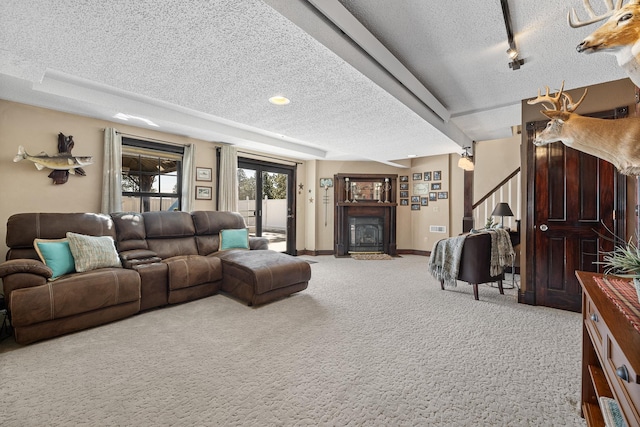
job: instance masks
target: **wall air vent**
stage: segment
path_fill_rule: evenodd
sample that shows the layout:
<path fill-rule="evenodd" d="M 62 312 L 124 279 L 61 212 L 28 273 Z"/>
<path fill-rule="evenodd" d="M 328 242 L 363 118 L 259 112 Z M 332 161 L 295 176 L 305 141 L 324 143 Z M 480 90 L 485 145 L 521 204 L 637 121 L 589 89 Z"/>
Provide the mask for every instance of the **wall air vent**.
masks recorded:
<path fill-rule="evenodd" d="M 430 232 L 435 233 L 445 233 L 447 232 L 446 227 L 447 226 L 437 225 L 431 225 L 429 229 Z"/>

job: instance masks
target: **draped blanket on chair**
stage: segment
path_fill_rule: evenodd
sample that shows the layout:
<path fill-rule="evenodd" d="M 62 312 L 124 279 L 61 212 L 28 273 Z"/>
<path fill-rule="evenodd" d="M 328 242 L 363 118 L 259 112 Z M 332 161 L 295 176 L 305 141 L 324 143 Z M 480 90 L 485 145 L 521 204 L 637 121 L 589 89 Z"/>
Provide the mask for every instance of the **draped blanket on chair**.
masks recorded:
<path fill-rule="evenodd" d="M 456 280 L 458 276 L 463 246 L 467 235 L 461 235 L 437 241 L 434 245 L 429 260 L 429 270 L 433 277 L 449 286 L 456 286 Z M 511 264 L 515 255 L 508 232 L 503 229 L 489 229 L 481 232 L 488 232 L 491 237 L 491 259 L 490 272 L 491 276 L 497 276 L 503 272 L 503 267 Z"/>
<path fill-rule="evenodd" d="M 456 286 L 456 280 L 458 275 L 462 250 L 467 235 L 463 235 L 441 240 L 435 243 L 431 252 L 429 263 L 429 270 L 433 277 L 440 281 L 444 281 L 447 285 Z"/>
<path fill-rule="evenodd" d="M 515 255 L 509 234 L 505 229 L 494 229 L 489 230 L 492 242 L 491 247 L 491 261 L 490 272 L 491 276 L 496 276 L 502 273 L 504 266 L 510 266 L 514 259 Z"/>

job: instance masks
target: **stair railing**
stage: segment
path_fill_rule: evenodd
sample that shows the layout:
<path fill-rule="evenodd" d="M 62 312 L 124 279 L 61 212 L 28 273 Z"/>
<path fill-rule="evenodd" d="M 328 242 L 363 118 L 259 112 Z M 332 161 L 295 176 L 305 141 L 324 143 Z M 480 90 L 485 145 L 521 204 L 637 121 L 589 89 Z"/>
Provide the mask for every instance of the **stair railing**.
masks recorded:
<path fill-rule="evenodd" d="M 519 166 L 518 168 L 472 205 L 474 224 L 474 228 L 478 229 L 484 227 L 488 219 L 492 216 L 491 214 L 498 203 L 503 202 L 507 202 L 515 215 L 512 217 L 504 217 L 504 227 L 515 228 L 515 220 L 521 219 L 521 170 Z M 493 222 L 501 222 L 502 217 L 493 218 Z"/>

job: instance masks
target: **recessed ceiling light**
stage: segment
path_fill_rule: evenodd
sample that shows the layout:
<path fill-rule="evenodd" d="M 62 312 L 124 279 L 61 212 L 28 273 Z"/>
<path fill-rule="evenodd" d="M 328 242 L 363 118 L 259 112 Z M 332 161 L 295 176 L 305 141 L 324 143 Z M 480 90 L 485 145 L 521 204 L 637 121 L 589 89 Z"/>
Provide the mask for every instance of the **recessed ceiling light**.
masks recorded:
<path fill-rule="evenodd" d="M 409 158 L 414 158 L 418 156 L 415 154 L 410 154 L 406 156 Z"/>
<path fill-rule="evenodd" d="M 290 100 L 287 98 L 283 96 L 275 96 L 270 98 L 269 97 L 269 102 L 276 105 L 286 105 L 290 103 Z"/>

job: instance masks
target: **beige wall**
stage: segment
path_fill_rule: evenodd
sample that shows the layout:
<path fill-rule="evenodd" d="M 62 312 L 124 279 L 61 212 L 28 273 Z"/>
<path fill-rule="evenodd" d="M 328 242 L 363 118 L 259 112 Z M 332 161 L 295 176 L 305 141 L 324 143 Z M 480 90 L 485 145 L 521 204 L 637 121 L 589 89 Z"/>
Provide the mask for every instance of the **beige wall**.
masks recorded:
<path fill-rule="evenodd" d="M 215 144 L 204 141 L 142 129 L 117 123 L 113 123 L 16 103 L 0 100 L 0 183 L 2 181 L 0 203 L 0 259 L 4 260 L 7 249 L 5 243 L 7 217 L 15 213 L 26 212 L 100 212 L 101 195 L 104 127 L 114 127 L 121 132 L 179 144 L 194 144 L 196 148 L 196 166 L 213 168 L 215 177 Z M 37 154 L 43 151 L 50 155 L 57 154 L 57 135 L 61 132 L 67 135 L 73 135 L 75 144 L 71 154 L 93 156 L 94 164 L 84 167 L 87 176 L 70 176 L 67 183 L 60 185 L 54 185 L 48 175 L 51 171 L 47 169 L 38 171 L 32 162 L 24 160 L 16 163 L 12 161 L 17 153 L 19 145 L 23 145 L 29 154 Z M 194 200 L 194 210 L 215 209 L 215 193 L 212 201 Z M 215 187 L 214 183 L 197 183 L 203 185 Z"/>
<path fill-rule="evenodd" d="M 334 174 L 397 174 L 402 169 L 372 162 L 351 161 L 347 162 L 339 161 L 314 161 L 315 168 L 315 174 L 308 174 L 308 180 L 306 184 L 306 203 L 309 213 L 307 217 L 309 221 L 313 220 L 316 228 L 308 227 L 306 232 L 314 234 L 307 240 L 305 250 L 327 251 L 334 249 L 334 208 L 335 204 L 333 188 L 326 192 L 328 202 L 325 206 L 324 200 L 325 192 L 319 185 L 320 178 L 334 178 Z M 400 217 L 397 222 L 400 223 Z"/>
<path fill-rule="evenodd" d="M 218 144 L 60 112 L 0 100 L 0 179 L 3 184 L 0 191 L 0 259 L 4 259 L 6 248 L 4 241 L 7 219 L 11 214 L 21 212 L 94 212 L 100 209 L 100 191 L 102 180 L 102 165 L 103 128 L 112 126 L 125 133 L 181 144 L 192 144 L 196 146 L 197 166 L 213 168 L 215 177 L 215 149 Z M 298 250 L 333 250 L 333 193 L 328 192 L 331 208 L 327 210 L 326 227 L 322 191 L 319 187 L 319 179 L 339 173 L 385 173 L 410 176 L 414 173 L 441 170 L 443 189 L 449 192 L 449 199 L 439 201 L 417 211 L 411 211 L 409 207 L 398 207 L 398 250 L 429 251 L 436 239 L 460 233 L 463 214 L 463 173 L 457 166 L 458 154 L 405 160 L 401 162 L 407 168 L 399 168 L 372 162 L 308 161 L 297 167 L 296 205 L 297 237 L 296 246 Z M 525 99 L 522 103 L 522 136 L 518 145 L 518 137 L 478 142 L 475 151 L 474 198 L 479 197 L 517 167 L 518 159 L 522 161 L 522 170 L 520 208 L 523 226 L 527 219 L 526 180 L 527 172 L 525 123 L 544 119 L 539 105 L 528 106 Z M 95 164 L 85 167 L 87 177 L 71 176 L 65 185 L 53 185 L 47 170 L 37 171 L 31 162 L 12 163 L 20 144 L 33 154 L 44 151 L 51 155 L 57 152 L 57 136 L 59 132 L 73 136 L 76 144 L 72 154 L 94 156 Z M 592 86 L 578 112 L 583 114 L 628 105 L 635 105 L 635 86 L 628 78 L 618 81 Z M 214 201 L 194 201 L 194 209 L 215 209 Z M 446 235 L 429 232 L 429 225 L 445 225 L 448 231 Z M 576 100 L 583 94 L 583 89 L 568 91 Z M 552 87 L 557 87 L 562 82 L 546 82 Z M 532 88 L 531 98 L 535 97 L 537 88 Z M 629 215 L 630 222 L 635 220 L 634 215 Z M 634 186 L 636 181 L 630 180 L 629 185 Z M 523 240 L 527 237 L 523 227 Z M 300 191 L 298 184 L 305 186 Z"/>
<path fill-rule="evenodd" d="M 474 172 L 474 193 L 473 200 L 474 204 L 487 195 L 507 177 L 521 166 L 520 153 L 521 135 L 515 135 L 509 138 L 482 141 L 475 143 L 474 158 L 476 166 Z M 521 218 L 521 189 L 519 184 L 523 175 L 520 174 L 507 183 L 478 207 L 474 213 L 474 228 L 482 228 L 498 202 L 507 202 L 514 213 L 514 217 L 504 217 L 504 226 L 515 229 L 515 220 Z M 500 222 L 501 218 L 492 218 L 496 222 Z"/>
<path fill-rule="evenodd" d="M 459 234 L 462 228 L 463 178 L 462 170 L 457 167 L 458 155 L 441 155 L 439 156 L 427 157 L 404 160 L 398 163 L 406 165 L 406 169 L 370 162 L 313 161 L 315 173 L 307 173 L 308 180 L 305 192 L 306 204 L 309 208 L 307 218 L 315 221 L 315 233 L 307 240 L 305 249 L 309 250 L 326 251 L 333 250 L 334 222 L 334 196 L 331 190 L 326 193 L 328 204 L 324 204 L 325 191 L 319 187 L 319 178 L 333 178 L 335 174 L 388 174 L 409 176 L 409 194 L 413 196 L 413 184 L 419 182 L 412 180 L 413 173 L 423 173 L 427 171 L 442 171 L 442 191 L 449 191 L 449 199 L 432 202 L 426 207 L 421 206 L 420 211 L 412 211 L 410 206 L 397 206 L 397 249 L 403 250 L 430 251 L 435 241 L 453 234 Z M 446 226 L 447 234 L 431 233 L 428 228 L 432 225 Z M 315 241 L 315 248 L 310 246 Z M 421 179 L 420 183 L 427 183 Z M 312 163 L 307 161 L 308 166 Z"/>
<path fill-rule="evenodd" d="M 462 217 L 451 219 L 451 205 L 453 200 L 462 196 L 463 188 L 452 188 L 452 169 L 449 155 L 442 155 L 412 159 L 409 177 L 410 196 L 413 195 L 412 186 L 417 182 L 412 180 L 412 174 L 437 171 L 441 171 L 441 190 L 434 190 L 438 192 L 448 192 L 448 198 L 430 202 L 428 206 L 421 207 L 420 211 L 413 211 L 403 205 L 398 208 L 400 212 L 398 216 L 399 220 L 403 214 L 411 226 L 410 235 L 405 247 L 400 240 L 398 244 L 398 249 L 411 249 L 423 251 L 430 251 L 436 241 L 451 235 L 453 222 L 462 223 Z M 430 226 L 446 226 L 446 233 L 434 233 L 430 231 Z M 432 183 L 438 181 L 423 181 L 421 183 Z M 461 170 L 456 166 L 455 171 Z"/>
<path fill-rule="evenodd" d="M 483 141 L 475 143 L 474 159 L 477 166 L 474 172 L 474 194 L 473 199 L 474 203 L 489 192 L 505 178 L 520 166 L 520 149 L 521 139 L 520 135 L 516 135 L 509 138 Z"/>
<path fill-rule="evenodd" d="M 100 197 L 102 181 L 103 131 L 104 127 L 114 127 L 124 133 L 146 138 L 180 144 L 194 144 L 196 148 L 196 166 L 213 168 L 214 183 L 197 182 L 198 185 L 212 185 L 214 192 L 213 201 L 194 200 L 194 209 L 200 210 L 215 209 L 215 168 L 217 143 L 198 140 L 101 120 L 0 100 L 0 177 L 2 183 L 0 210 L 0 259 L 4 259 L 7 249 L 4 242 L 7 220 L 10 215 L 21 212 L 98 212 L 100 208 Z M 413 185 L 412 174 L 438 170 L 442 172 L 442 191 L 448 191 L 450 198 L 433 202 L 416 212 L 405 206 L 399 206 L 397 212 L 397 244 L 399 250 L 429 251 L 436 240 L 461 233 L 463 212 L 463 171 L 457 167 L 458 154 L 401 160 L 403 167 L 395 167 L 374 162 L 308 161 L 298 165 L 296 180 L 296 219 L 297 229 L 296 246 L 297 250 L 322 251 L 333 251 L 333 191 L 327 193 L 329 205 L 324 205 L 324 191 L 319 186 L 319 179 L 342 173 L 384 173 L 409 176 L 410 196 Z M 75 146 L 72 154 L 94 156 L 94 164 L 85 167 L 87 177 L 71 176 L 66 184 L 54 185 L 48 176 L 49 170 L 38 171 L 30 161 L 11 162 L 22 144 L 31 155 L 43 151 L 51 155 L 57 153 L 57 134 L 74 135 Z M 428 228 L 432 225 L 446 226 L 447 234 L 431 233 Z"/>

